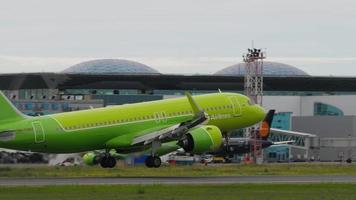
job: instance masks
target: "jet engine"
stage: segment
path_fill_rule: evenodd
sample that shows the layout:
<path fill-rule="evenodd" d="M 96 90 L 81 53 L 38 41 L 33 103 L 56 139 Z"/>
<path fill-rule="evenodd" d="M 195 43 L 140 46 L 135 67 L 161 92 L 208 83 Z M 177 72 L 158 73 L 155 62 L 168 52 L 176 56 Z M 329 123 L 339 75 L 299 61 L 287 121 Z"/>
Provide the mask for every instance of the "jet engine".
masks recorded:
<path fill-rule="evenodd" d="M 98 164 L 100 159 L 99 160 L 99 156 L 96 154 L 94 153 L 96 152 L 89 152 L 85 154 L 84 153 L 83 159 L 84 163 L 89 166 L 93 166 Z"/>
<path fill-rule="evenodd" d="M 178 142 L 178 145 L 182 147 L 185 151 L 190 153 L 199 154 L 207 152 L 210 152 L 218 150 L 221 146 L 222 142 L 222 134 L 219 128 L 215 126 L 209 125 L 202 125 L 204 126 L 199 126 L 192 129 L 186 134 L 185 138 L 184 138 Z"/>

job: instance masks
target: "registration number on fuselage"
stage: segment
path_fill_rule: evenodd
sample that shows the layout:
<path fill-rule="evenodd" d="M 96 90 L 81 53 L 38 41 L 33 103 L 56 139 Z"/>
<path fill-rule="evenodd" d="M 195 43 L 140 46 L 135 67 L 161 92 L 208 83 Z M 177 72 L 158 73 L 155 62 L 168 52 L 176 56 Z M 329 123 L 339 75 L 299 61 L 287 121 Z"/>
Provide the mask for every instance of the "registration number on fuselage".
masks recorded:
<path fill-rule="evenodd" d="M 232 115 L 230 114 L 212 114 L 214 115 L 209 115 L 209 119 L 212 120 L 216 120 L 227 119 L 232 118 Z"/>

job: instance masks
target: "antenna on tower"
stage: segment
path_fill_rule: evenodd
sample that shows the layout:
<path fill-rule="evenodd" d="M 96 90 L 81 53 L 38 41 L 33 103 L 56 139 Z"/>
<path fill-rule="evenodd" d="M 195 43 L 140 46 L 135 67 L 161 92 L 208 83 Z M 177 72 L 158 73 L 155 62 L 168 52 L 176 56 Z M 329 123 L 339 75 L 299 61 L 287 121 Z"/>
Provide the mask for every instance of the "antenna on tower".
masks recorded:
<path fill-rule="evenodd" d="M 248 52 L 244 54 L 243 55 L 243 60 L 245 63 L 245 73 L 244 84 L 245 94 L 254 101 L 254 103 L 258 104 L 262 106 L 263 86 L 263 61 L 266 57 L 266 53 L 261 50 L 263 49 L 257 49 L 252 46 L 252 49 L 248 48 Z"/>

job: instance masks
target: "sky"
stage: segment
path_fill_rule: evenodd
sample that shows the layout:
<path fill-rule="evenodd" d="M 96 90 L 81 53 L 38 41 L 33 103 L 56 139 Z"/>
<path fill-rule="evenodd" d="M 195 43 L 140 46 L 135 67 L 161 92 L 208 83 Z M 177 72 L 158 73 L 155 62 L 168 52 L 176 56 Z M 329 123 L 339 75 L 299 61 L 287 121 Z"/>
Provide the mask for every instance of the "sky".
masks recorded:
<path fill-rule="evenodd" d="M 59 72 L 72 65 L 92 59 L 113 58 L 134 60 L 150 66 L 163 73 L 180 74 L 209 74 L 231 65 L 241 62 L 242 55 L 253 43 L 255 47 L 264 49 L 267 53 L 267 60 L 293 65 L 312 75 L 321 76 L 356 76 L 356 1 L 352 0 L 244 0 L 126 0 L 25 0 L 0 0 L 0 73 L 37 72 Z"/>

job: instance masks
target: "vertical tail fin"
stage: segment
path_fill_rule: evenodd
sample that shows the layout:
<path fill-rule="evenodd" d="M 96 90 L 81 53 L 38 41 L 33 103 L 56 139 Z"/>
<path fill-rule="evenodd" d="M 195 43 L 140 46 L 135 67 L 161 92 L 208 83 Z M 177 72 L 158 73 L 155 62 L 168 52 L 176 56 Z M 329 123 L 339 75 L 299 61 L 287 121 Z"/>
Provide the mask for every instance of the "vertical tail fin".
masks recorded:
<path fill-rule="evenodd" d="M 13 105 L 1 91 L 0 92 L 0 122 L 13 121 L 21 120 L 26 118 L 26 116 L 22 113 L 14 106 Z"/>
<path fill-rule="evenodd" d="M 275 110 L 269 110 L 269 111 L 266 116 L 262 123 L 261 124 L 260 129 L 259 127 L 258 133 L 261 138 L 261 139 L 266 140 L 268 138 L 270 134 L 270 130 L 273 119 L 275 112 Z"/>

